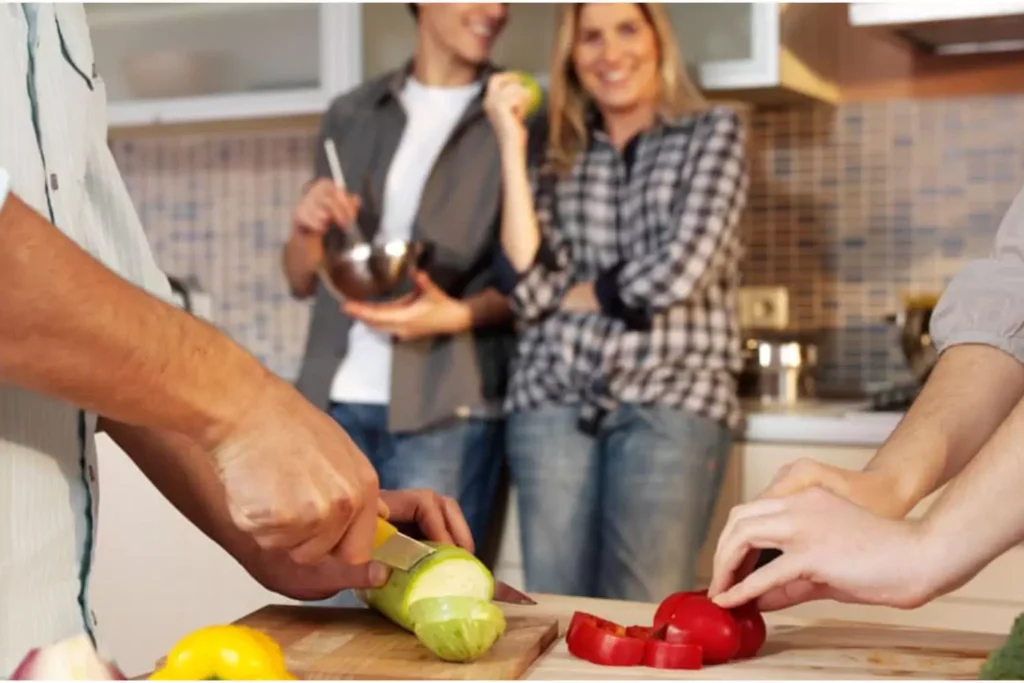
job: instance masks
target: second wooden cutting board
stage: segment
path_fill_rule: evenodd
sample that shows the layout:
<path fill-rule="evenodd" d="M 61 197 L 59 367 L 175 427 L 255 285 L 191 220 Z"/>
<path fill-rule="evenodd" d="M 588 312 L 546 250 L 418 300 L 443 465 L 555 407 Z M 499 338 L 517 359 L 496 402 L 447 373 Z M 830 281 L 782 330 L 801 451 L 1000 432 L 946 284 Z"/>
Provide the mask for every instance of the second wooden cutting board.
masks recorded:
<path fill-rule="evenodd" d="M 419 643 L 415 636 L 392 623 L 372 610 L 353 608 L 329 608 L 272 604 L 235 622 L 261 630 L 276 640 L 284 650 L 289 670 L 300 679 L 433 679 L 510 680 L 519 678 L 558 637 L 558 620 L 550 616 L 507 616 L 507 631 L 483 657 L 471 663 L 451 663 L 441 660 Z"/>

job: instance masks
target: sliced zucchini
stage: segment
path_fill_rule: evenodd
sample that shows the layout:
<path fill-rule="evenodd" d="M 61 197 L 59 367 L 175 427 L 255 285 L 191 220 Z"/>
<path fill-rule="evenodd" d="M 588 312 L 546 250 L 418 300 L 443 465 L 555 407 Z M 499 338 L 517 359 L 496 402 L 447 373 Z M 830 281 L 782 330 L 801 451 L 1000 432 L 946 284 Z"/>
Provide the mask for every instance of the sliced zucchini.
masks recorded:
<path fill-rule="evenodd" d="M 454 662 L 467 662 L 475 660 L 488 651 L 505 631 L 506 621 L 503 612 L 492 602 L 470 597 L 436 597 L 418 600 L 412 604 L 409 611 L 416 635 L 420 642 L 441 659 Z"/>
<path fill-rule="evenodd" d="M 454 546 L 431 543 L 437 550 L 407 571 L 393 569 L 387 583 L 379 588 L 361 591 L 361 600 L 407 630 L 414 633 L 415 629 L 409 615 L 409 609 L 412 604 L 425 598 L 448 597 L 467 597 L 490 602 L 494 592 L 494 582 L 492 574 L 480 560 L 466 550 Z"/>

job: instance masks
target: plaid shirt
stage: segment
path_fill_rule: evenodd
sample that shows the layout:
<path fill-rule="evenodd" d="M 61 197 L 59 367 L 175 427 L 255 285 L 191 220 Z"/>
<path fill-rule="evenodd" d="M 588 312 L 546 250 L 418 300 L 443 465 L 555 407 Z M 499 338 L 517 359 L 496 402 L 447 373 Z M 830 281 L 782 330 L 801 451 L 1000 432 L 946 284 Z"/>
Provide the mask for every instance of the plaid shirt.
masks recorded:
<path fill-rule="evenodd" d="M 744 130 L 735 111 L 716 108 L 672 121 L 659 120 L 653 128 L 637 136 L 620 156 L 596 122 L 591 128 L 591 142 L 568 175 L 556 178 L 551 172 L 535 173 L 532 180 L 542 242 L 534 264 L 524 273 L 515 272 L 502 253 L 497 260 L 521 331 L 507 402 L 508 410 L 532 409 L 547 404 L 579 404 L 582 410 L 581 428 L 593 433 L 602 417 L 621 403 L 670 405 L 736 427 L 742 421 L 736 391 L 736 376 L 742 366 L 737 315 L 738 262 L 742 252 L 738 229 L 748 185 Z M 564 293 L 579 282 L 593 282 L 602 312 L 578 314 L 559 310 Z"/>

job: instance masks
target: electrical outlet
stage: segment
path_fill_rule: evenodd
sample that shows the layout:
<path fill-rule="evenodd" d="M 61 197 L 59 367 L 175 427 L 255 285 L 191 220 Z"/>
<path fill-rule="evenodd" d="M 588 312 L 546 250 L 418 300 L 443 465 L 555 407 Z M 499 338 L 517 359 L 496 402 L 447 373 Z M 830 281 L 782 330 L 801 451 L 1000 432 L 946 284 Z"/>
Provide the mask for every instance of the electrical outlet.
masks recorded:
<path fill-rule="evenodd" d="M 752 286 L 741 287 L 738 294 L 740 325 L 742 329 L 785 329 L 789 323 L 789 312 L 788 289 L 784 287 Z"/>

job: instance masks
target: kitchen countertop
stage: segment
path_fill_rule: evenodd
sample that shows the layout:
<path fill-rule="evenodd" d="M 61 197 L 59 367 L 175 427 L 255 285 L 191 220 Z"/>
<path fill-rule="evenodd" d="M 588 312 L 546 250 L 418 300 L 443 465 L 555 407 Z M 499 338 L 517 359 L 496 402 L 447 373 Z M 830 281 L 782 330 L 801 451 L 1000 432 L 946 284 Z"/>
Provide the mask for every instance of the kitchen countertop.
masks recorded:
<path fill-rule="evenodd" d="M 574 611 L 583 611 L 626 625 L 651 623 L 657 605 L 652 604 L 535 594 L 536 606 L 500 605 L 509 619 L 525 618 L 540 624 L 557 622 L 557 637 L 523 671 L 521 678 L 533 680 L 657 679 L 699 678 L 704 679 L 815 679 L 976 679 L 985 658 L 1005 641 L 1005 634 L 906 627 L 873 623 L 801 618 L 777 612 L 764 615 L 768 629 L 766 642 L 754 658 L 687 671 L 662 670 L 645 667 L 608 667 L 588 663 L 569 654 L 564 636 Z M 376 659 L 381 670 L 394 670 L 418 659 L 403 643 L 415 643 L 414 636 L 396 627 L 384 629 L 385 637 L 395 639 L 388 647 L 364 645 L 363 662 L 347 660 L 339 653 L 354 637 L 351 632 L 340 633 L 335 626 L 320 626 L 328 614 L 315 607 L 304 607 L 307 617 L 289 617 L 285 626 L 278 616 L 261 622 L 268 633 L 281 639 L 287 658 L 313 656 L 317 678 L 359 677 L 370 672 Z M 440 678 L 465 678 L 458 666 L 437 661 L 439 666 L 451 668 Z M 361 627 L 377 631 L 386 623 L 381 616 Z M 473 672 L 484 670 L 494 675 L 485 658 L 473 665 Z M 422 666 L 409 672 L 413 677 L 424 678 Z M 313 628 L 332 628 L 333 636 L 324 631 L 312 632 Z M 439 677 L 435 666 L 426 677 Z M 250 614 L 243 622 L 255 625 Z"/>
<path fill-rule="evenodd" d="M 903 412 L 871 412 L 866 401 L 805 400 L 792 405 L 772 405 L 748 401 L 743 404 L 746 421 L 740 436 L 742 440 L 751 442 L 782 443 L 878 447 L 886 440 L 904 416 Z"/>
<path fill-rule="evenodd" d="M 672 672 L 643 667 L 617 668 L 593 665 L 576 658 L 567 651 L 564 632 L 574 611 L 586 611 L 625 625 L 650 623 L 657 605 L 649 604 L 558 596 L 534 595 L 537 606 L 501 605 L 509 616 L 543 613 L 559 619 L 559 638 L 527 671 L 523 678 L 537 680 L 565 680 L 682 678 L 725 679 L 924 679 L 975 678 L 983 660 L 991 650 L 1000 646 L 1005 636 L 994 634 L 900 627 L 888 625 L 799 618 L 780 613 L 765 614 L 768 627 L 767 641 L 758 656 L 752 659 L 704 668 L 698 671 Z"/>

